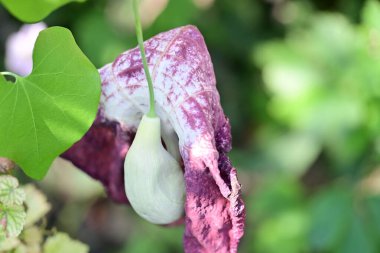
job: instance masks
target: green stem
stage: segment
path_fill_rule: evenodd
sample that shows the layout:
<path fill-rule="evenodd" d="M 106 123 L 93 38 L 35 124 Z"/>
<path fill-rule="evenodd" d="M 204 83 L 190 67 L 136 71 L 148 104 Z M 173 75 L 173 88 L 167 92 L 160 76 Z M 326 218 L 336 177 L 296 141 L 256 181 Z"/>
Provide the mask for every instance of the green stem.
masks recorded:
<path fill-rule="evenodd" d="M 143 38 L 141 22 L 138 7 L 138 0 L 133 0 L 133 10 L 135 18 L 135 23 L 137 38 L 141 55 L 145 73 L 149 89 L 150 104 L 150 108 L 148 114 L 147 112 L 147 116 L 152 117 L 156 117 L 155 107 L 155 103 L 153 85 L 152 79 L 149 71 L 146 56 L 143 42 Z"/>

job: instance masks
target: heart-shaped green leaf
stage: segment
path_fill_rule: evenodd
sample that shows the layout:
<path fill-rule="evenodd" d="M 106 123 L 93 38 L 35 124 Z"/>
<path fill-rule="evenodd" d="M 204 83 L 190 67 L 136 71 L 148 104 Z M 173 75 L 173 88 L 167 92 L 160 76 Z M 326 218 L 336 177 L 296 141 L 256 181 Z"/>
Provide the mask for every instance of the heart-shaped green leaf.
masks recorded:
<path fill-rule="evenodd" d="M 73 2 L 83 2 L 86 0 L 26 0 L 0 0 L 0 1 L 10 13 L 19 19 L 24 22 L 32 23 L 37 22 L 43 19 L 56 9 L 68 3 Z"/>
<path fill-rule="evenodd" d="M 0 77 L 0 156 L 6 157 L 16 162 L 24 171 L 29 176 L 36 179 L 41 179 L 46 173 L 54 158 L 63 152 L 82 137 L 91 125 L 96 115 L 100 97 L 100 77 L 98 71 L 77 46 L 70 31 L 61 27 L 52 27 L 41 32 L 36 42 L 33 54 L 33 72 L 25 78 L 16 76 L 16 83 L 11 83 Z"/>

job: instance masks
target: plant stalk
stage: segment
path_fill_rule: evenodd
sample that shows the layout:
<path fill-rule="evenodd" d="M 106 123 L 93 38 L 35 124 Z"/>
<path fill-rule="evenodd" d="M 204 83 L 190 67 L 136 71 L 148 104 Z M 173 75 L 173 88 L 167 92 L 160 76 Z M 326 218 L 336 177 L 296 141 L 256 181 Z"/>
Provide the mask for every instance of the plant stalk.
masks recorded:
<path fill-rule="evenodd" d="M 146 77 L 148 85 L 149 90 L 150 106 L 149 111 L 146 116 L 152 117 L 156 117 L 155 106 L 155 102 L 153 84 L 152 80 L 148 67 L 143 40 L 143 36 L 141 22 L 138 6 L 138 0 L 133 0 L 133 9 L 135 20 L 135 24 L 137 39 L 140 51 Z"/>

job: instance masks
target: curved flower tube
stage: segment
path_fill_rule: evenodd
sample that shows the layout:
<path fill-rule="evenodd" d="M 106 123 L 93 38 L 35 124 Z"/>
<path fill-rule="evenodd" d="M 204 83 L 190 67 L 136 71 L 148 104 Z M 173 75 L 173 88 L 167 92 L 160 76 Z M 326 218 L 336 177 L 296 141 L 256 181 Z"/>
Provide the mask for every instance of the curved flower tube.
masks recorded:
<path fill-rule="evenodd" d="M 162 145 L 160 119 L 157 117 L 151 117 L 144 115 L 137 130 L 135 138 L 126 156 L 124 166 L 124 180 L 126 193 L 132 207 L 140 216 L 154 224 L 169 224 L 175 222 L 181 218 L 183 214 L 184 200 L 184 177 L 181 168 L 179 164 Z"/>
<path fill-rule="evenodd" d="M 240 186 L 235 168 L 233 168 L 227 154 L 231 149 L 230 125 L 222 110 L 211 60 L 202 35 L 195 26 L 184 26 L 158 35 L 146 41 L 145 46 L 149 68 L 153 78 L 157 114 L 161 120 L 161 135 L 169 153 L 183 164 L 186 191 L 184 248 L 187 253 L 209 252 L 232 253 L 237 251 L 239 241 L 244 232 L 245 209 L 240 194 Z M 124 192 L 123 175 L 123 162 L 143 114 L 149 110 L 149 101 L 147 84 L 143 70 L 139 50 L 135 48 L 120 55 L 114 62 L 103 67 L 100 71 L 102 79 L 102 98 L 97 120 L 85 137 L 66 152 L 63 156 L 104 184 L 111 198 L 119 202 L 127 202 Z"/>

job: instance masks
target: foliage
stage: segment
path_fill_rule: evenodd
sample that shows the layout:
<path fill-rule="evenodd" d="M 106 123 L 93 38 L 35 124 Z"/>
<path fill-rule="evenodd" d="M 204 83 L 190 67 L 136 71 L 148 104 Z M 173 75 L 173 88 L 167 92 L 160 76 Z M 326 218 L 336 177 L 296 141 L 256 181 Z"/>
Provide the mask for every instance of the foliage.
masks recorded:
<path fill-rule="evenodd" d="M 354 252 L 378 252 L 380 237 L 379 115 L 380 115 L 378 62 L 380 16 L 378 1 L 353 1 L 336 0 L 330 1 L 308 0 L 261 1 L 241 0 L 237 1 L 217 0 L 207 9 L 198 8 L 191 0 L 171 0 L 163 13 L 143 31 L 148 37 L 173 27 L 190 23 L 197 25 L 203 34 L 212 57 L 223 107 L 230 119 L 234 138 L 233 161 L 241 176 L 247 209 L 246 235 L 238 252 L 287 253 L 321 252 L 325 253 Z M 97 202 L 84 198 L 72 205 L 66 205 L 65 198 L 73 202 L 73 193 L 57 194 L 50 190 L 46 192 L 56 197 L 54 204 L 65 209 L 54 211 L 60 222 L 60 226 L 82 238 L 87 238 L 93 252 L 180 252 L 182 228 L 158 228 L 140 221 L 127 208 L 117 207 L 104 200 Z M 49 25 L 61 24 L 71 29 L 82 50 L 97 67 L 109 63 L 121 52 L 136 45 L 134 32 L 128 19 L 128 0 L 92 0 L 80 5 L 72 4 L 58 10 L 45 20 Z M 0 45 L 4 45 L 4 37 L 19 26 L 18 22 L 8 17 L 5 11 L 0 9 Z M 20 238 L 9 242 L 15 244 L 24 239 Z M 63 172 L 64 179 L 70 181 L 70 177 Z M 4 52 L 0 46 L 0 58 Z"/>
<path fill-rule="evenodd" d="M 260 150 L 265 162 L 265 166 L 271 168 L 269 174 L 285 175 L 289 185 L 276 186 L 272 184 L 264 185 L 260 192 L 283 188 L 275 195 L 264 198 L 259 194 L 253 202 L 256 206 L 269 199 L 285 204 L 284 210 L 272 215 L 270 219 L 260 218 L 257 213 L 250 213 L 260 220 L 256 235 L 256 249 L 260 252 L 361 252 L 370 253 L 379 251 L 377 223 L 377 218 L 374 209 L 380 198 L 379 192 L 370 180 L 378 181 L 378 174 L 369 172 L 376 171 L 379 158 L 379 151 L 376 144 L 380 137 L 379 70 L 379 44 L 380 3 L 373 1 L 368 1 L 362 12 L 362 21 L 355 25 L 342 15 L 329 13 L 318 13 L 300 23 L 289 24 L 286 38 L 263 43 L 254 50 L 254 60 L 262 69 L 264 85 L 269 95 L 268 113 L 274 123 L 262 126 L 258 134 Z M 315 181 L 317 189 L 309 189 L 313 193 L 306 202 L 302 197 L 286 203 L 287 198 L 279 193 L 293 187 L 295 178 L 303 179 L 305 184 Z M 265 213 L 272 213 L 278 206 L 266 206 Z M 298 183 L 301 187 L 301 193 L 307 191 Z M 292 231 L 297 234 L 291 239 Z"/>
<path fill-rule="evenodd" d="M 19 19 L 24 22 L 31 22 L 29 23 L 40 21 L 48 15 L 53 11 L 61 6 L 71 2 L 82 2 L 86 0 L 60 0 L 56 1 L 44 0 L 36 0 L 32 1 L 26 0 L 20 0 L 16 1 L 10 0 L 1 0 L 0 3 L 4 5 L 4 7 L 8 9 L 9 12 Z"/>
<path fill-rule="evenodd" d="M 70 252 L 83 253 L 87 253 L 89 250 L 87 246 L 79 242 L 71 240 L 66 234 L 62 233 L 57 233 L 57 234 L 49 238 L 44 245 L 43 252 L 46 253 L 63 253 Z"/>
<path fill-rule="evenodd" d="M 0 146 L 0 155 L 13 160 L 24 170 L 26 174 L 36 179 L 41 179 L 46 173 L 53 160 L 60 154 L 81 138 L 88 129 L 96 116 L 100 94 L 100 78 L 97 71 L 76 45 L 73 37 L 67 29 L 56 27 L 52 27 L 41 32 L 36 42 L 33 56 L 34 64 L 33 72 L 25 78 L 16 75 L 15 83 L 6 80 L 0 75 L 0 101 L 1 105 L 0 112 L 0 142 L 9 144 Z"/>
<path fill-rule="evenodd" d="M 22 205 L 25 200 L 25 193 L 22 189 L 18 188 L 19 184 L 17 179 L 13 177 L 9 176 L 3 176 L 1 177 L 0 186 L 0 202 L 4 204 L 5 205 L 14 205 L 12 204 L 18 205 Z"/>
<path fill-rule="evenodd" d="M 50 211 L 51 207 L 51 206 L 47 201 L 45 195 L 41 192 L 34 186 L 30 184 L 31 185 L 26 185 L 22 188 L 25 192 L 26 197 L 25 204 L 28 207 L 26 213 L 26 218 L 25 222 L 26 226 L 30 226 L 36 223 Z"/>
<path fill-rule="evenodd" d="M 23 228 L 25 223 L 26 215 L 23 204 L 25 200 L 25 192 L 18 187 L 18 181 L 15 177 L 4 175 L 6 176 L 0 176 L 0 219 L 1 223 L 0 230 L 0 241 L 6 238 L 13 238 L 18 236 L 21 232 Z"/>
<path fill-rule="evenodd" d="M 319 153 L 323 150 L 336 169 L 340 171 L 356 165 L 368 151 L 368 147 L 373 147 L 373 140 L 379 138 L 380 127 L 379 114 L 379 88 L 377 74 L 380 68 L 378 63 L 379 50 L 377 46 L 379 29 L 374 23 L 380 13 L 378 4 L 370 1 L 363 13 L 363 22 L 358 26 L 353 25 L 341 15 L 325 14 L 315 15 L 307 22 L 307 26 L 297 26 L 291 29 L 284 41 L 274 41 L 266 43 L 261 47 L 257 48 L 255 56 L 256 62 L 263 67 L 263 77 L 266 87 L 271 95 L 268 107 L 270 115 L 284 127 L 290 129 L 286 134 L 289 139 L 286 144 L 295 148 L 300 147 L 306 155 L 297 159 L 307 159 L 307 162 L 299 161 L 303 168 L 297 169 L 302 173 L 316 158 Z M 278 142 L 284 138 L 280 132 L 273 136 Z M 295 161 L 290 165 L 288 161 L 281 166 L 298 167 Z M 276 152 L 277 160 L 281 161 L 281 152 Z M 301 138 L 302 142 L 298 142 L 296 138 Z"/>
<path fill-rule="evenodd" d="M 67 234 L 59 232 L 51 232 L 46 230 L 44 222 L 40 222 L 50 210 L 51 206 L 42 192 L 38 190 L 35 186 L 30 184 L 19 188 L 18 181 L 15 177 L 7 175 L 1 175 L 0 180 L 1 197 L 0 202 L 0 217 L 2 226 L 0 228 L 0 252 L 12 252 L 17 253 L 21 252 L 48 253 L 69 252 L 88 253 L 88 247 L 81 242 L 70 239 Z M 45 234 L 52 234 L 46 238 Z"/>

